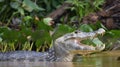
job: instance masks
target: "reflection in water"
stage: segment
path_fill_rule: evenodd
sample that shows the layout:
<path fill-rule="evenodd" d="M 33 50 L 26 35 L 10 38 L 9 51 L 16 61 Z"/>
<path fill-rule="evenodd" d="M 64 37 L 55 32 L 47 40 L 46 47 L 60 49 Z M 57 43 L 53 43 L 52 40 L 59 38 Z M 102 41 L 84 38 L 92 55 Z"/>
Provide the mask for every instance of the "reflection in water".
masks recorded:
<path fill-rule="evenodd" d="M 99 55 L 86 56 L 88 57 L 84 56 L 82 60 L 81 57 L 77 57 L 77 60 L 75 60 L 79 62 L 17 62 L 19 61 L 13 62 L 0 62 L 0 67 L 119 67 L 120 65 L 120 61 L 117 61 L 117 59 L 120 55 L 120 53 L 119 55 L 120 51 L 118 51 L 118 53 L 117 51 L 115 55 L 115 52 L 107 55 L 106 53 L 98 54 Z"/>
<path fill-rule="evenodd" d="M 73 67 L 72 64 L 72 62 L 0 62 L 0 67 Z"/>

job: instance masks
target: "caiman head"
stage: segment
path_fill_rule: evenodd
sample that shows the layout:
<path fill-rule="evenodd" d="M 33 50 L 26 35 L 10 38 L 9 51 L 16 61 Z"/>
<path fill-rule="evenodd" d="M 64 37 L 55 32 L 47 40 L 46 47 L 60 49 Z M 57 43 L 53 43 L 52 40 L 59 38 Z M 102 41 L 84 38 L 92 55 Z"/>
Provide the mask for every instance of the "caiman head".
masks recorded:
<path fill-rule="evenodd" d="M 55 52 L 57 57 L 58 57 L 59 60 L 64 61 L 70 61 L 70 59 L 74 58 L 72 56 L 76 54 L 77 54 L 77 52 L 77 50 L 79 54 L 79 51 L 100 51 L 104 49 L 105 47 L 105 45 L 99 46 L 94 46 L 96 47 L 92 46 L 91 46 L 80 43 L 80 41 L 87 39 L 96 37 L 97 35 L 101 35 L 102 33 L 102 36 L 105 32 L 106 31 L 102 28 L 98 29 L 97 31 L 89 32 L 83 32 L 78 30 L 71 33 L 65 34 L 64 36 L 60 37 L 59 38 L 55 40 L 54 45 Z M 74 51 L 76 51 L 75 53 L 71 53 Z"/>

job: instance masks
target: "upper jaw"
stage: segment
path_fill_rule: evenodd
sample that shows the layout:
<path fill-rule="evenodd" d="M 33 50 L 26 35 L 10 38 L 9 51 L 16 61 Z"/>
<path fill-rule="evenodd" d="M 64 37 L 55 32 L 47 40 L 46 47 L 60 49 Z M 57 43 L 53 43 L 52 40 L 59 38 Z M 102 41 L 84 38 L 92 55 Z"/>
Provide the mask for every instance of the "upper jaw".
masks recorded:
<path fill-rule="evenodd" d="M 71 37 L 71 38 L 83 40 L 85 39 L 97 37 L 95 36 L 99 35 L 103 35 L 105 32 L 106 31 L 102 28 L 101 28 L 97 30 L 92 32 L 86 32 L 76 31 L 72 33 L 74 35 L 72 36 Z"/>
<path fill-rule="evenodd" d="M 103 35 L 105 32 L 106 31 L 102 28 L 98 29 L 96 32 L 95 30 L 96 34 L 98 34 Z"/>
<path fill-rule="evenodd" d="M 105 44 L 94 47 L 94 46 L 82 45 L 81 44 L 83 44 L 79 42 L 82 40 L 83 40 L 96 37 L 98 35 L 103 35 L 105 32 L 106 31 L 102 28 L 101 28 L 97 30 L 92 32 L 82 32 L 78 31 L 78 33 L 74 34 L 74 37 L 73 37 L 76 42 L 80 44 L 80 48 L 78 46 L 78 49 L 89 50 L 100 50 L 100 51 L 104 49 L 105 48 Z M 83 46 L 83 48 L 81 47 Z"/>

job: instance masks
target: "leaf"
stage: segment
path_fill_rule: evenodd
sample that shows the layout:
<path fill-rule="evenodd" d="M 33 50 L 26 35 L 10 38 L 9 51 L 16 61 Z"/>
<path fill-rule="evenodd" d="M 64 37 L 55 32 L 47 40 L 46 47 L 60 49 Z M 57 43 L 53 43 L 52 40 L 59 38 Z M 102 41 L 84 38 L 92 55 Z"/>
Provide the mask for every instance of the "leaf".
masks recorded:
<path fill-rule="evenodd" d="M 36 44 L 34 44 L 38 47 L 37 48 L 41 46 L 44 42 L 43 40 L 39 39 L 37 41 L 36 39 Z"/>
<path fill-rule="evenodd" d="M 91 41 L 97 46 L 98 45 L 103 45 L 103 42 L 98 39 L 99 38 L 95 38 Z"/>
<path fill-rule="evenodd" d="M 4 33 L 3 32 L 11 30 L 10 28 L 6 27 L 0 27 L 0 33 Z"/>
<path fill-rule="evenodd" d="M 55 31 L 53 35 L 53 39 L 55 39 L 67 33 L 69 33 L 75 30 L 76 29 L 69 27 L 71 26 L 65 25 L 59 25 L 57 29 Z"/>
<path fill-rule="evenodd" d="M 0 0 L 0 2 L 4 2 L 4 0 Z"/>
<path fill-rule="evenodd" d="M 120 38 L 120 30 L 113 30 L 109 31 L 109 35 L 111 32 L 111 36 L 114 38 Z"/>
<path fill-rule="evenodd" d="M 37 40 L 40 39 L 45 41 L 46 40 L 47 42 L 47 37 L 49 41 L 50 36 L 49 32 L 48 32 L 44 30 L 36 30 L 32 35 L 33 40 Z"/>
<path fill-rule="evenodd" d="M 0 41 L 1 43 L 3 39 L 0 37 Z"/>
<path fill-rule="evenodd" d="M 4 40 L 8 42 L 16 42 L 18 40 L 19 32 L 18 32 L 14 30 L 7 30 L 5 31 L 4 32 L 2 37 L 3 39 Z"/>
<path fill-rule="evenodd" d="M 89 26 L 90 25 L 85 24 L 84 24 L 80 26 L 79 30 L 87 32 L 90 32 L 94 30 Z"/>
<path fill-rule="evenodd" d="M 32 17 L 30 16 L 25 16 L 24 19 L 26 21 L 28 21 L 32 19 Z"/>
<path fill-rule="evenodd" d="M 43 11 L 44 9 L 39 7 L 39 6 L 30 0 L 24 0 L 22 6 L 24 9 L 30 12 L 33 12 L 31 11 L 36 10 Z"/>
<path fill-rule="evenodd" d="M 80 42 L 87 45 L 98 46 L 103 46 L 104 44 L 102 41 L 97 38 L 93 38 L 95 39 L 89 39 L 83 40 Z"/>
<path fill-rule="evenodd" d="M 45 43 L 49 43 L 53 40 L 52 39 L 49 33 L 50 32 L 48 32 L 44 30 L 36 30 L 32 35 L 33 42 L 34 41 L 36 41 L 36 45 L 38 45 L 38 46 Z"/>
<path fill-rule="evenodd" d="M 20 7 L 20 3 L 16 2 L 10 2 L 10 6 L 15 9 L 18 9 Z"/>
<path fill-rule="evenodd" d="M 44 30 L 48 31 L 52 30 L 52 27 L 48 25 L 47 26 L 44 22 L 40 21 L 38 22 L 36 22 L 38 26 L 37 27 L 38 30 Z"/>
<path fill-rule="evenodd" d="M 18 8 L 18 12 L 20 12 L 20 14 L 24 16 L 25 14 L 24 13 L 24 9 L 20 7 Z"/>
<path fill-rule="evenodd" d="M 50 23 L 52 20 L 52 18 L 44 18 L 43 21 L 46 25 L 50 25 L 52 23 Z"/>
<path fill-rule="evenodd" d="M 22 42 L 22 44 L 31 39 L 32 38 L 27 38 L 30 37 L 31 37 L 32 33 L 32 30 L 29 28 L 23 28 L 25 27 L 21 28 L 20 32 L 19 30 L 20 34 L 18 40 L 21 44 Z"/>

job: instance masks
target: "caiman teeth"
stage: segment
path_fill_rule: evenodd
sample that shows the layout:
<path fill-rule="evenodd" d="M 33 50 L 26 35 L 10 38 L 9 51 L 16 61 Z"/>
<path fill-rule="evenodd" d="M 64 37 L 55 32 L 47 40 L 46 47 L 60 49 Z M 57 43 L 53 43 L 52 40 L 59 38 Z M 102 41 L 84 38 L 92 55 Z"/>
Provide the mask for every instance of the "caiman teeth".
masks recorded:
<path fill-rule="evenodd" d="M 105 34 L 103 33 L 100 35 L 103 36 Z"/>
<path fill-rule="evenodd" d="M 106 33 L 102 33 L 100 35 L 102 36 Z"/>

